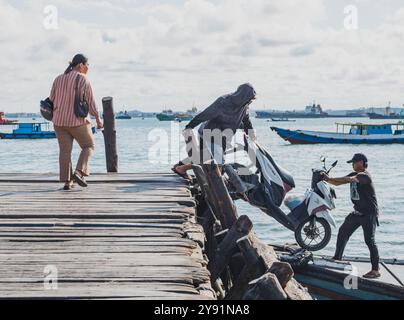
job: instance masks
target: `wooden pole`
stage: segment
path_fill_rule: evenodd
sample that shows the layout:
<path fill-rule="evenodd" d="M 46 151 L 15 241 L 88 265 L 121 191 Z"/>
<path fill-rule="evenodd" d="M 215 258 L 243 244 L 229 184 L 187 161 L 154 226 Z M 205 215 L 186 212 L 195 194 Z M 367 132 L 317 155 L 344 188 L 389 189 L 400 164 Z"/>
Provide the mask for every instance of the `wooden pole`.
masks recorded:
<path fill-rule="evenodd" d="M 274 274 L 270 273 L 266 273 L 266 274 L 259 278 L 249 283 L 249 287 L 242 300 L 286 300 L 288 297 L 286 293 L 284 292 L 282 287 L 277 278 Z"/>
<path fill-rule="evenodd" d="M 216 251 L 215 257 L 210 263 L 208 267 L 211 273 L 211 281 L 214 283 L 223 271 L 228 263 L 232 255 L 236 253 L 237 245 L 237 241 L 242 238 L 249 234 L 252 229 L 253 225 L 249 217 L 244 215 L 239 218 L 228 232 L 224 239 L 219 245 Z"/>
<path fill-rule="evenodd" d="M 103 107 L 103 111 L 104 129 L 103 131 L 105 147 L 106 158 L 107 172 L 110 173 L 118 173 L 118 160 L 116 140 L 115 115 L 113 105 L 113 97 L 106 97 L 102 99 Z"/>
<path fill-rule="evenodd" d="M 237 220 L 238 216 L 236 207 L 228 191 L 224 181 L 218 165 L 214 161 L 208 164 L 203 164 L 202 168 L 205 173 L 206 179 L 208 183 L 213 199 L 216 204 L 215 206 L 218 210 L 215 212 L 217 216 L 220 220 L 222 224 L 223 229 L 230 229 Z"/>

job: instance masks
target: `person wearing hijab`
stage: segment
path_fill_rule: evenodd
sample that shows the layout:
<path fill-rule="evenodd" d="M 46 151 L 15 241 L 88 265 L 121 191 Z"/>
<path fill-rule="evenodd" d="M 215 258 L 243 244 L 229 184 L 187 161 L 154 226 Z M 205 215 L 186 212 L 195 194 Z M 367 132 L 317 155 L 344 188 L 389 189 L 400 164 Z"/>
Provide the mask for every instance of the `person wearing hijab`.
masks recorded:
<path fill-rule="evenodd" d="M 204 142 L 203 135 L 204 130 L 220 130 L 225 137 L 226 141 L 232 138 L 238 129 L 243 129 L 247 135 L 254 135 L 251 138 L 255 140 L 255 132 L 249 117 L 249 106 L 256 97 L 256 92 L 251 84 L 246 83 L 239 86 L 236 92 L 219 97 L 215 102 L 199 114 L 186 126 L 185 130 L 193 129 L 202 123 L 198 131 L 201 141 L 201 147 Z M 173 172 L 186 179 L 190 179 L 186 172 L 192 168 L 192 164 L 185 162 L 190 162 L 189 159 L 181 161 L 172 168 Z M 227 150 L 223 139 L 221 149 L 219 152 L 222 159 L 218 160 L 216 156 L 213 157 L 219 162 L 222 162 L 224 152 Z M 218 145 L 211 143 L 211 154 L 217 154 L 220 148 L 214 149 Z"/>

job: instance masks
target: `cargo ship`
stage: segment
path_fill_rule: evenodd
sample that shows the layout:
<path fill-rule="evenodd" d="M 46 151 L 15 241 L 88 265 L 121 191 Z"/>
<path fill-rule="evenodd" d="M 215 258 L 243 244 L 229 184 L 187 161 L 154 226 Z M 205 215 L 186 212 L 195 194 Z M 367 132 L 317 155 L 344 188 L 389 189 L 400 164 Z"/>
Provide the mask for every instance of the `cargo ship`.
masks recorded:
<path fill-rule="evenodd" d="M 274 118 L 289 119 L 312 118 L 324 118 L 328 116 L 328 114 L 322 110 L 321 105 L 316 105 L 315 104 L 306 107 L 304 111 L 267 111 L 263 110 L 259 111 L 260 110 L 256 111 L 256 118 L 261 119 L 270 119 Z"/>
<path fill-rule="evenodd" d="M 386 107 L 385 112 L 384 114 L 377 113 L 373 111 L 373 112 L 368 113 L 369 118 L 378 120 L 379 119 L 388 119 L 393 120 L 404 119 L 404 115 L 402 110 L 400 113 L 398 113 L 392 112 L 392 110 L 390 106 L 388 107 Z"/>

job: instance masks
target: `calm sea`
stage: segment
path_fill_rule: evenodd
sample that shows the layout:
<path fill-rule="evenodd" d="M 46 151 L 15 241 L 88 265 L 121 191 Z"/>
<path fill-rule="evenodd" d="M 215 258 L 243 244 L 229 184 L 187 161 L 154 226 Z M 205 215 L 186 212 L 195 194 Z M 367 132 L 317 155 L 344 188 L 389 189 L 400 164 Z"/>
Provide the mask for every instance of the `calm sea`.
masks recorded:
<path fill-rule="evenodd" d="M 258 140 L 284 168 L 290 171 L 294 177 L 297 187 L 292 193 L 301 196 L 310 185 L 311 169 L 320 167 L 320 156 L 326 156 L 329 164 L 338 159 L 339 163 L 331 176 L 343 176 L 351 171 L 351 166 L 346 163 L 354 153 L 361 152 L 369 157 L 369 170 L 373 176 L 382 215 L 376 237 L 382 257 L 404 259 L 404 166 L 403 161 L 404 145 L 379 145 L 375 146 L 359 145 L 291 145 L 285 142 L 270 129 L 271 124 L 287 128 L 331 131 L 335 130 L 335 119 L 302 119 L 295 122 L 273 123 L 254 118 L 253 123 L 257 130 Z M 160 122 L 156 119 L 134 119 L 130 120 L 117 120 L 117 129 L 119 156 L 119 172 L 169 172 L 172 164 L 185 155 L 183 143 L 179 138 L 181 130 L 185 125 L 181 123 L 179 128 L 169 122 Z M 0 172 L 58 172 L 58 148 L 56 140 L 21 141 L 14 140 L 0 140 Z M 260 211 L 243 202 L 238 202 L 239 213 L 249 215 L 254 223 L 256 231 L 262 239 L 269 243 L 294 243 L 293 234 Z M 352 208 L 349 197 L 348 186 L 337 187 L 336 208 L 333 213 L 339 225 Z M 358 229 L 348 244 L 346 255 L 368 256 L 368 251 L 363 239 L 362 229 Z M 105 159 L 103 137 L 99 132 L 96 136 L 96 153 L 90 164 L 93 172 L 105 172 Z M 332 254 L 335 247 L 337 230 L 333 230 L 333 235 L 330 245 L 321 253 Z M 73 157 L 77 160 L 79 148 L 75 145 Z M 338 119 L 338 121 L 357 121 L 357 119 Z"/>

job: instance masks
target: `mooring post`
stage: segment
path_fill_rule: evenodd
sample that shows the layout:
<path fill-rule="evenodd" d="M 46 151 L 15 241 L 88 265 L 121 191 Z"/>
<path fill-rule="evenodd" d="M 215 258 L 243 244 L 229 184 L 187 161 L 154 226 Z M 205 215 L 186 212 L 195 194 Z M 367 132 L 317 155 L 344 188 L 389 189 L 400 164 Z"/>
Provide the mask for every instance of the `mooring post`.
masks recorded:
<path fill-rule="evenodd" d="M 106 97 L 102 99 L 103 109 L 104 130 L 103 131 L 104 138 L 106 159 L 107 171 L 109 173 L 118 173 L 118 160 L 116 140 L 115 117 L 113 105 L 113 97 Z"/>

